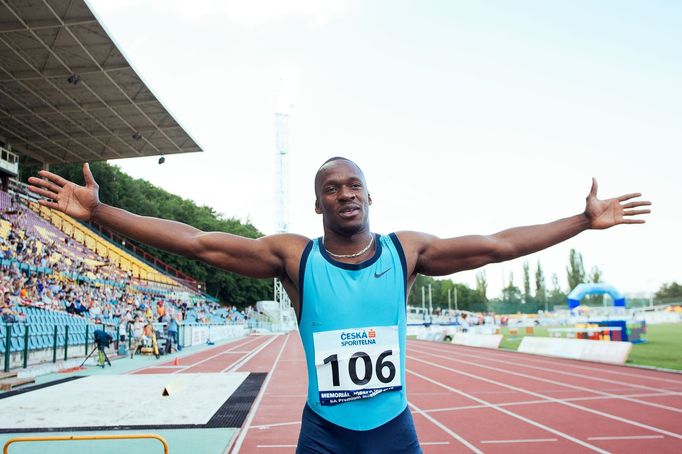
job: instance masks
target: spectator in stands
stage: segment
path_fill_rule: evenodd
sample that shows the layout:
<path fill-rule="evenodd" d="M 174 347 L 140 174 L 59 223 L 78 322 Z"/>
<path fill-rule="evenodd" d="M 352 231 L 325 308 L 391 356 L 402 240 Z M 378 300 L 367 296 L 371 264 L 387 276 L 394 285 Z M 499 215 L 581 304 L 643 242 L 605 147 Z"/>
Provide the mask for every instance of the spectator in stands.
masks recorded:
<path fill-rule="evenodd" d="M 157 316 L 158 321 L 162 321 L 162 320 L 166 315 L 166 308 L 164 304 L 164 301 L 160 300 L 157 303 Z"/>
<path fill-rule="evenodd" d="M 174 342 L 176 346 L 179 345 L 178 328 L 178 321 L 177 316 L 180 316 L 180 312 L 178 312 L 176 317 L 171 308 L 171 312 L 168 318 L 168 329 L 169 339 L 172 345 Z"/>
<path fill-rule="evenodd" d="M 151 322 L 147 322 L 143 328 L 142 343 L 143 346 L 151 346 L 152 344 L 152 337 L 154 333 L 153 326 Z"/>
<path fill-rule="evenodd" d="M 75 313 L 80 316 L 82 316 L 86 313 L 90 314 L 89 313 L 89 309 L 82 303 L 81 299 L 76 299 L 75 302 Z"/>
<path fill-rule="evenodd" d="M 8 292 L 5 292 L 3 296 L 3 304 L 0 310 L 1 315 L 3 322 L 8 323 L 14 323 L 18 321 L 18 318 L 22 315 L 19 313 L 14 311 L 12 307 L 11 296 Z"/>
<path fill-rule="evenodd" d="M 145 322 L 142 316 L 138 315 L 133 322 L 132 327 L 131 334 L 134 341 L 137 342 L 141 339 L 144 333 Z"/>

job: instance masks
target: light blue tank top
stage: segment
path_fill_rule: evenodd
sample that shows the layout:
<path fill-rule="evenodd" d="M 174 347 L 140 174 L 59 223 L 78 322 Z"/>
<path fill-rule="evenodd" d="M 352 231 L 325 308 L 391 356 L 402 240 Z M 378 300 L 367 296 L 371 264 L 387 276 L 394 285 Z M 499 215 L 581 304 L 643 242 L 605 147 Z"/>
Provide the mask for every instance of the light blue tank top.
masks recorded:
<path fill-rule="evenodd" d="M 323 418 L 333 423 L 352 430 L 370 430 L 390 421 L 404 410 L 407 404 L 405 389 L 406 292 L 407 284 L 405 255 L 396 234 L 384 236 L 375 235 L 375 255 L 369 259 L 357 264 L 348 264 L 334 260 L 323 247 L 321 238 L 310 241 L 303 253 L 299 270 L 300 312 L 299 329 L 306 355 L 308 375 L 308 405 Z"/>

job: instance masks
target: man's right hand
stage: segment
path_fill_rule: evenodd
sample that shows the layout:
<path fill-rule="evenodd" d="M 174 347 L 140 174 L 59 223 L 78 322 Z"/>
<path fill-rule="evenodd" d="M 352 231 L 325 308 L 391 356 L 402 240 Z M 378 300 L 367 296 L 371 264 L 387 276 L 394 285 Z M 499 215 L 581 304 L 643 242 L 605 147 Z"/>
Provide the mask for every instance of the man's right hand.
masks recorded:
<path fill-rule="evenodd" d="M 32 192 L 46 198 L 38 201 L 41 205 L 60 211 L 79 220 L 87 221 L 91 219 L 95 210 L 100 203 L 98 194 L 99 188 L 91 172 L 88 163 L 83 163 L 83 170 L 85 186 L 80 186 L 57 175 L 48 171 L 42 170 L 38 174 L 44 178 L 30 177 L 28 181 L 31 185 L 27 188 Z"/>

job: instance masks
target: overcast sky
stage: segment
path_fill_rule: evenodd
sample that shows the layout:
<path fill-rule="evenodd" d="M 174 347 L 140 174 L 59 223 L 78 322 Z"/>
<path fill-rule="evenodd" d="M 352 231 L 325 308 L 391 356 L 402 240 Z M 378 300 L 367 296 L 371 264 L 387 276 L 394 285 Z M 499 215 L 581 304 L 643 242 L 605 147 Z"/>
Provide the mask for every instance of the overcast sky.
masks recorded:
<path fill-rule="evenodd" d="M 682 281 L 681 203 L 682 187 L 682 1 L 417 1 L 271 0 L 267 1 L 89 0 L 89 4 L 147 85 L 203 148 L 204 153 L 168 156 L 163 166 L 154 158 L 111 161 L 128 173 L 233 217 L 249 221 L 266 234 L 275 231 L 275 175 L 274 112 L 285 109 L 290 115 L 290 231 L 313 237 L 321 235 L 321 218 L 313 212 L 313 175 L 323 161 L 336 154 L 352 158 L 364 169 L 373 201 L 370 218 L 373 231 L 418 230 L 446 237 L 475 233 L 491 233 L 513 226 L 545 222 L 582 212 L 592 176 L 597 177 L 602 198 L 638 191 L 655 204 L 646 225 L 620 226 L 608 231 L 588 232 L 553 248 L 527 257 L 533 268 L 539 259 L 549 280 L 555 272 L 566 289 L 566 268 L 571 247 L 583 254 L 586 270 L 599 265 L 605 280 L 624 292 L 656 291 L 664 281 Z M 516 285 L 521 286 L 523 259 L 485 267 L 493 297 L 513 271 Z M 454 281 L 474 285 L 474 271 L 452 275 Z"/>

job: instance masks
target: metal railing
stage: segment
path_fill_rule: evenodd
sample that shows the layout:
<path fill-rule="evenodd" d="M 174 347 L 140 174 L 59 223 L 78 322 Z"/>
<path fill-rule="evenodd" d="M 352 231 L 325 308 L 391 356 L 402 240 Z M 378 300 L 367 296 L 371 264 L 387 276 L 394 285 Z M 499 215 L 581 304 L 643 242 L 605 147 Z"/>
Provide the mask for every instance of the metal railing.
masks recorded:
<path fill-rule="evenodd" d="M 71 346 L 71 358 L 82 356 L 74 353 L 74 348 L 83 347 L 83 356 L 87 356 L 90 348 L 94 343 L 94 330 L 100 329 L 111 334 L 114 341 L 114 348 L 118 349 L 119 341 L 119 332 L 116 326 L 100 324 L 71 325 L 60 323 L 36 323 L 18 322 L 10 323 L 0 322 L 0 351 L 3 355 L 3 372 L 9 372 L 12 365 L 12 355 L 15 356 L 14 366 L 26 368 L 31 364 L 50 362 L 56 363 L 58 358 L 69 359 L 69 350 Z M 34 360 L 30 361 L 33 355 Z"/>
<path fill-rule="evenodd" d="M 33 437 L 15 437 L 6 441 L 3 447 L 3 454 L 8 454 L 9 450 L 9 446 L 15 443 L 36 442 L 59 441 L 72 441 L 95 440 L 110 440 L 133 439 L 150 439 L 157 440 L 163 445 L 164 454 L 168 454 L 169 450 L 168 444 L 163 437 L 155 434 L 130 434 L 120 435 L 102 435 L 80 436 L 68 435 L 70 436 L 55 436 Z"/>

